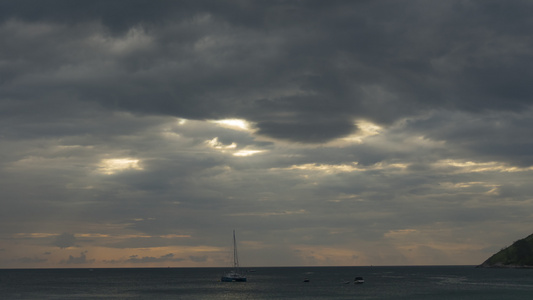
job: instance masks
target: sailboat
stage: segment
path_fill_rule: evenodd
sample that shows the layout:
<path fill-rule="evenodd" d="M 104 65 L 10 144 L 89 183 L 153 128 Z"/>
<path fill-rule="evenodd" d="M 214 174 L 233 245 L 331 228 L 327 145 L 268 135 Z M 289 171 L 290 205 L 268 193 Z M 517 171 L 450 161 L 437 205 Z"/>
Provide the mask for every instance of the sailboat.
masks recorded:
<path fill-rule="evenodd" d="M 240 271 L 239 266 L 237 251 L 237 248 L 235 234 L 235 230 L 233 230 L 233 266 L 232 270 L 226 273 L 221 277 L 221 281 L 224 282 L 246 282 L 247 280 L 246 276 Z"/>

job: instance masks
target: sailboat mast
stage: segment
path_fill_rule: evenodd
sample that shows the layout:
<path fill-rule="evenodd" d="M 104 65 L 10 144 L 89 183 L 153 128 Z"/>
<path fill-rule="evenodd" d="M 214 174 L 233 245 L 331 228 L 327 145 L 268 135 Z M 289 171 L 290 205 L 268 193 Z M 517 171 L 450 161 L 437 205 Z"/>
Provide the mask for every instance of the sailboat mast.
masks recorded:
<path fill-rule="evenodd" d="M 239 266 L 237 251 L 237 247 L 235 234 L 235 230 L 233 230 L 233 246 L 234 254 L 233 252 L 234 260 L 234 268 L 238 268 Z"/>
<path fill-rule="evenodd" d="M 235 230 L 233 230 L 233 269 L 225 274 L 225 275 L 221 277 L 221 281 L 224 282 L 246 282 L 247 280 L 246 275 L 240 273 L 239 266 L 237 248 Z"/>

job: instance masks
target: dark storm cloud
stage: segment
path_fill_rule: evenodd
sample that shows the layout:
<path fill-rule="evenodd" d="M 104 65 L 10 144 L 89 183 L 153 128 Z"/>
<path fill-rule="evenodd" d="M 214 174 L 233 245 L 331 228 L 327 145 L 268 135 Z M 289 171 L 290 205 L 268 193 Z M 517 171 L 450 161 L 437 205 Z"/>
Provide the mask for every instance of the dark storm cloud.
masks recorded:
<path fill-rule="evenodd" d="M 531 21 L 526 11 L 533 5 L 526 1 L 512 1 L 503 5 L 497 1 L 456 1 L 436 2 L 414 1 L 334 1 L 330 2 L 240 1 L 219 2 L 107 1 L 73 4 L 68 1 L 19 1 L 2 3 L 3 39 L 3 59 L 10 62 L 4 70 L 3 94 L 13 101 L 32 98 L 35 93 L 52 98 L 72 97 L 98 103 L 109 108 L 140 113 L 166 114 L 193 119 L 239 117 L 256 122 L 260 133 L 276 138 L 309 143 L 324 142 L 357 130 L 353 122 L 355 118 L 364 118 L 385 124 L 437 107 L 476 112 L 488 110 L 519 110 L 530 105 L 532 61 L 530 35 Z M 9 30 L 21 21 L 26 31 Z M 131 46 L 129 50 L 122 49 L 120 43 Z M 48 27 L 33 28 L 44 22 Z"/>
<path fill-rule="evenodd" d="M 72 247 L 76 245 L 76 239 L 74 235 L 74 234 L 67 233 L 63 233 L 55 238 L 53 245 L 63 249 L 64 248 Z"/>
<path fill-rule="evenodd" d="M 533 124 L 533 112 L 530 108 L 519 112 L 490 112 L 470 114 L 464 113 L 453 113 L 449 111 L 438 111 L 425 118 L 410 121 L 403 130 L 412 131 L 421 135 L 430 137 L 435 140 L 446 141 L 452 150 L 447 151 L 448 157 L 462 157 L 474 155 L 479 159 L 488 161 L 495 160 L 505 161 L 510 164 L 525 167 L 533 165 L 533 141 L 529 138 Z"/>
<path fill-rule="evenodd" d="M 60 264 L 89 264 L 94 263 L 95 259 L 87 259 L 87 251 L 84 251 L 80 253 L 80 256 L 75 256 L 69 255 L 69 258 L 65 260 L 61 260 Z"/>
<path fill-rule="evenodd" d="M 180 258 L 175 258 L 173 253 L 168 253 L 170 254 L 163 255 L 159 257 L 155 257 L 145 256 L 140 258 L 136 255 L 134 255 L 127 259 L 125 262 L 132 263 L 143 263 L 164 262 L 177 262 L 185 260 L 186 259 Z"/>

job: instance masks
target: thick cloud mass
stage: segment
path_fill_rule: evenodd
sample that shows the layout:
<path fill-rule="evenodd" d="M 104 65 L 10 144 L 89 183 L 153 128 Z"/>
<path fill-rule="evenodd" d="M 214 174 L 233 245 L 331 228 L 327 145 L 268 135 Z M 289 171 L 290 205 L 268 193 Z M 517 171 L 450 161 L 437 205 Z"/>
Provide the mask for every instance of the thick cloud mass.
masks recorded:
<path fill-rule="evenodd" d="M 529 234 L 533 158 L 532 121 L 532 3 L 528 1 L 152 1 L 19 1 L 0 1 L 0 182 L 2 258 L 0 267 L 55 266 L 59 264 L 131 266 L 173 263 L 185 266 L 223 266 L 226 239 L 234 227 L 242 234 L 244 252 L 255 265 L 475 264 L 505 244 Z"/>
<path fill-rule="evenodd" d="M 335 1 L 327 4 L 308 2 L 186 2 L 182 5 L 163 1 L 149 1 L 84 3 L 73 5 L 68 1 L 36 2 L 22 0 L 21 4 L 4 3 L 3 49 L 5 94 L 14 99 L 34 99 L 35 95 L 76 98 L 98 103 L 111 109 L 144 113 L 163 114 L 195 119 L 239 117 L 256 122 L 260 132 L 271 137 L 303 142 L 322 142 L 341 137 L 354 130 L 353 118 L 362 117 L 384 124 L 415 115 L 430 108 L 460 109 L 475 112 L 490 110 L 520 110 L 529 105 L 531 61 L 529 31 L 532 24 L 524 9 L 531 4 L 516 1 L 505 6 L 489 1 L 479 2 L 449 1 L 442 3 L 382 1 L 378 2 Z M 502 14 L 512 16 L 502 20 Z"/>

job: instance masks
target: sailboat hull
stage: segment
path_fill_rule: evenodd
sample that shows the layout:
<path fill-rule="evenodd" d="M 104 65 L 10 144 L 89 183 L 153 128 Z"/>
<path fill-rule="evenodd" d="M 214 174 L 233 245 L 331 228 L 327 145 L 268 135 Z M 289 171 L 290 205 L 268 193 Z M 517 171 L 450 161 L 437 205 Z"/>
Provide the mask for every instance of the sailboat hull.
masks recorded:
<path fill-rule="evenodd" d="M 223 276 L 222 278 L 221 276 L 221 281 L 224 282 L 246 282 L 247 280 L 247 278 L 245 277 L 231 277 Z"/>
<path fill-rule="evenodd" d="M 234 270 L 227 273 L 222 276 L 221 279 L 222 282 L 246 282 L 247 280 L 246 276 Z"/>

